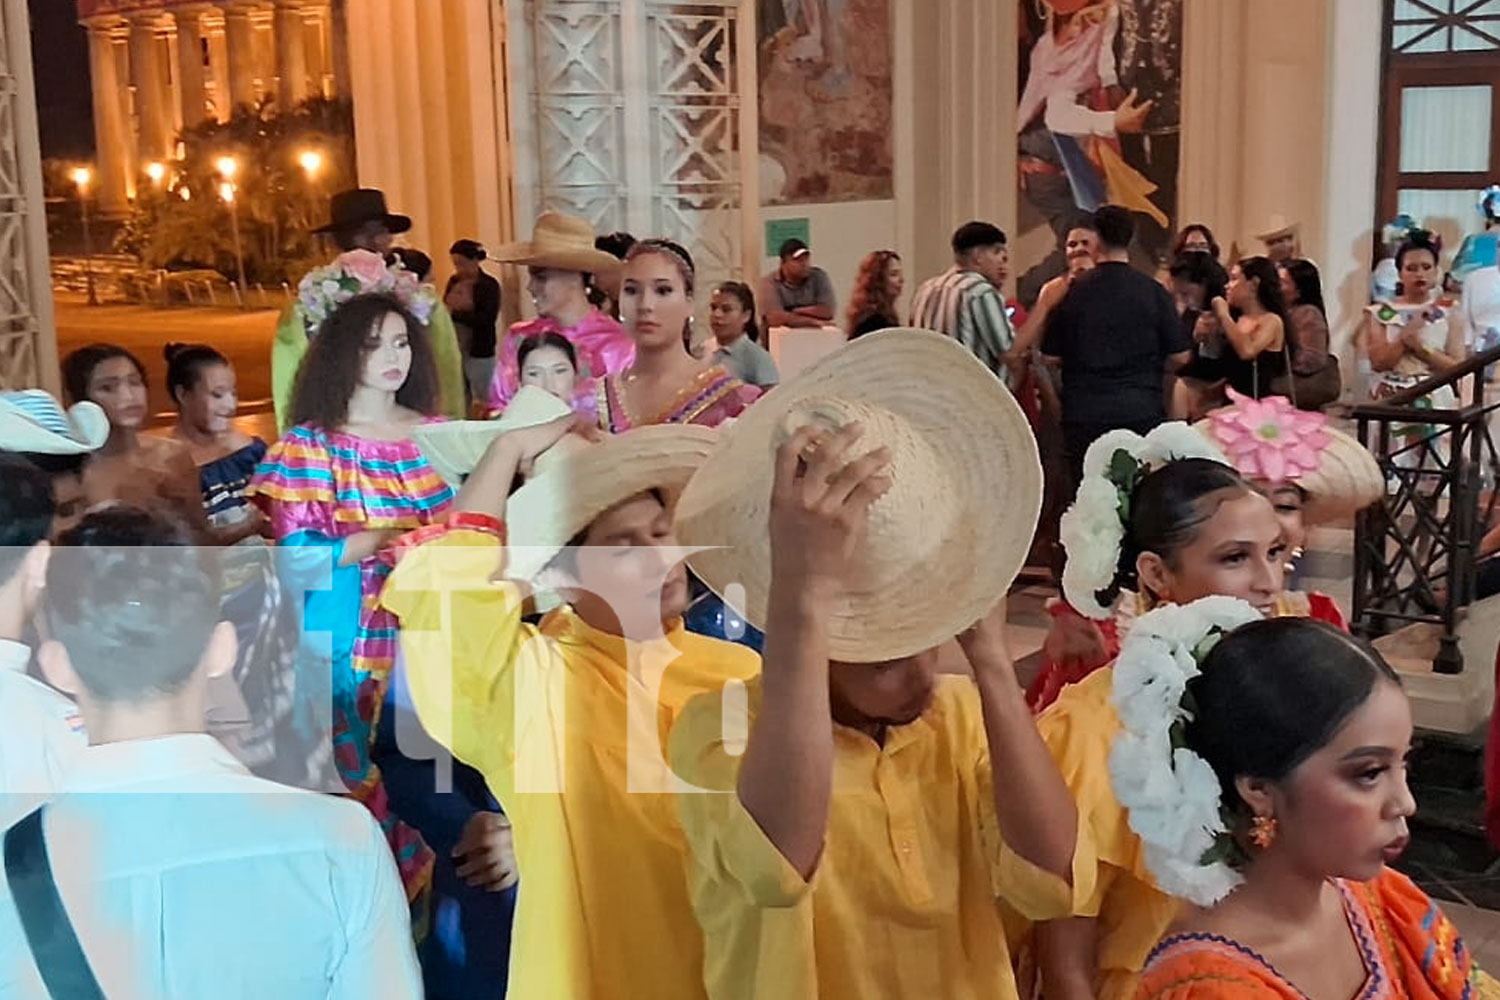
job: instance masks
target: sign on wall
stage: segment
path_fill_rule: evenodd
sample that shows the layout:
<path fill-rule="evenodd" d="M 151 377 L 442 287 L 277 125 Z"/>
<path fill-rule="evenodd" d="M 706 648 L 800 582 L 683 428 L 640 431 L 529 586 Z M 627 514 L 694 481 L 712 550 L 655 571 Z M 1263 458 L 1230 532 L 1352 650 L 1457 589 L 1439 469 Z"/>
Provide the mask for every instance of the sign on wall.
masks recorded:
<path fill-rule="evenodd" d="M 1109 202 L 1125 206 L 1137 213 L 1137 243 L 1132 256 L 1141 267 L 1153 268 L 1165 260 L 1175 227 L 1180 153 L 1183 0 L 1023 0 L 1020 45 L 1020 101 L 1017 117 L 1021 231 L 1046 226 L 1055 236 L 1053 253 L 1021 278 L 1022 300 L 1033 298 L 1042 283 L 1065 270 L 1062 246 L 1070 220 Z"/>
<path fill-rule="evenodd" d="M 799 204 L 890 199 L 893 195 L 893 53 L 890 0 L 761 0 L 757 5 L 760 179 L 762 205 Z"/>
<path fill-rule="evenodd" d="M 811 246 L 810 229 L 810 219 L 805 217 L 769 220 L 765 224 L 765 252 L 768 257 L 776 255 L 784 242 L 789 239 L 797 239 Z"/>

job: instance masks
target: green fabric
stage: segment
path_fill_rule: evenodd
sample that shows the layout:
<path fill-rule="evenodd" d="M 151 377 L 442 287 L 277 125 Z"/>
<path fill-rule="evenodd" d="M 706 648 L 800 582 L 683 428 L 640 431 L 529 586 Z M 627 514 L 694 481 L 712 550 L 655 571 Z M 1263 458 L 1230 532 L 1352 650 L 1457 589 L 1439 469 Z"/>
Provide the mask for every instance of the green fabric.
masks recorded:
<path fill-rule="evenodd" d="M 289 305 L 284 309 L 279 318 L 271 355 L 273 405 L 279 432 L 284 433 L 289 425 L 293 390 L 297 373 L 308 346 L 308 339 L 304 327 L 293 306 Z M 465 389 L 462 358 L 453 321 L 445 306 L 439 302 L 434 311 L 429 327 L 439 382 L 439 413 L 451 419 L 462 419 L 466 414 Z"/>

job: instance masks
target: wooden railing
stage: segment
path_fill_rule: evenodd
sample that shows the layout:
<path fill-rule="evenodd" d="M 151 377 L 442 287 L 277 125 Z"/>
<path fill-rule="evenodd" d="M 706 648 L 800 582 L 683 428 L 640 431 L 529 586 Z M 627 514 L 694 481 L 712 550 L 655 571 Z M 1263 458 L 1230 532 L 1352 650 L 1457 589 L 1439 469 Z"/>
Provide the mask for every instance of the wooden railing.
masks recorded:
<path fill-rule="evenodd" d="M 1500 403 L 1486 401 L 1484 369 L 1500 360 L 1500 346 L 1386 399 L 1354 405 L 1349 414 L 1356 422 L 1360 441 L 1376 456 L 1388 485 L 1383 500 L 1360 513 L 1355 523 L 1353 628 L 1369 639 L 1415 622 L 1440 626 L 1439 650 L 1432 663 L 1435 672 L 1455 674 L 1464 670 L 1456 631 L 1467 606 L 1472 603 L 1479 542 L 1496 512 L 1499 459 L 1489 423 Z M 1453 408 L 1431 408 L 1430 395 L 1445 387 L 1451 388 L 1459 401 Z"/>

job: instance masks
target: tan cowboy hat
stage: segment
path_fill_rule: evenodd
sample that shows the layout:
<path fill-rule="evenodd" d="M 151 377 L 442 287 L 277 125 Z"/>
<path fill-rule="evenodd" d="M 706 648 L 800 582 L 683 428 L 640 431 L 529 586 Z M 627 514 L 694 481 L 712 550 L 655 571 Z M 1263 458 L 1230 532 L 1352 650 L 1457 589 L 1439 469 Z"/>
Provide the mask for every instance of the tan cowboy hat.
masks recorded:
<path fill-rule="evenodd" d="M 66 412 L 50 394 L 40 389 L 0 392 L 0 450 L 47 455 L 75 455 L 91 453 L 103 445 L 110 432 L 109 420 L 102 408 L 90 401 L 79 402 Z"/>
<path fill-rule="evenodd" d="M 1294 238 L 1300 234 L 1300 223 L 1288 220 L 1285 216 L 1278 214 L 1273 214 L 1262 232 L 1256 234 L 1255 238 L 1263 243 L 1267 243 L 1290 236 Z"/>
<path fill-rule="evenodd" d="M 775 450 L 802 426 L 816 423 L 831 428 L 859 420 L 865 427 L 860 449 L 888 446 L 893 452 L 893 487 L 872 509 L 869 533 L 839 608 L 830 622 L 830 656 L 845 662 L 881 662 L 942 645 L 992 610 L 1019 572 L 1031 544 L 1042 501 L 1042 471 L 1035 440 L 1025 415 L 1007 388 L 965 348 L 939 333 L 893 328 L 854 340 L 767 394 L 721 432 L 720 442 L 682 496 L 676 520 L 680 542 L 688 548 L 715 546 L 688 557 L 693 570 L 721 597 L 735 584 L 743 586 L 745 606 L 736 608 L 753 626 L 765 628 L 770 584 L 769 513 Z"/>
<path fill-rule="evenodd" d="M 483 421 L 447 421 L 420 425 L 411 432 L 413 439 L 437 473 L 452 485 L 457 486 L 473 471 L 495 438 L 508 431 L 545 424 L 571 415 L 573 411 L 566 402 L 535 386 L 523 386 L 517 392 L 498 419 Z M 570 450 L 587 444 L 582 438 L 569 434 L 536 460 L 535 467 L 538 472 Z"/>
<path fill-rule="evenodd" d="M 506 577 L 523 581 L 537 580 L 544 568 L 600 515 L 633 497 L 651 490 L 663 490 L 671 505 L 707 456 L 718 436 L 715 430 L 694 425 L 663 424 L 641 427 L 575 448 L 550 462 L 509 498 L 505 511 L 508 531 Z"/>
<path fill-rule="evenodd" d="M 509 244 L 501 248 L 491 258 L 497 261 L 531 267 L 548 268 L 592 274 L 606 274 L 618 270 L 623 264 L 618 258 L 595 248 L 596 233 L 586 220 L 554 212 L 547 212 L 537 218 L 531 240 Z"/>

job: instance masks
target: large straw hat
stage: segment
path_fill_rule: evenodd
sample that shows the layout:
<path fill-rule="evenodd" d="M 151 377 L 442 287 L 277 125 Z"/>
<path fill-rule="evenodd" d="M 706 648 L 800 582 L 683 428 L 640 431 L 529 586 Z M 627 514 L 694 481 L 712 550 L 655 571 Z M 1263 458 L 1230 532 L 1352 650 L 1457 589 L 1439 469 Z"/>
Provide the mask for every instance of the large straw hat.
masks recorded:
<path fill-rule="evenodd" d="M 1302 520 L 1309 525 L 1341 521 L 1384 496 L 1386 481 L 1373 454 L 1351 436 L 1330 426 L 1324 414 L 1297 410 L 1286 397 L 1267 397 L 1254 401 L 1231 390 L 1231 405 L 1216 410 L 1193 426 L 1224 450 L 1231 463 L 1245 476 L 1291 482 L 1307 494 Z M 1266 455 L 1279 452 L 1275 465 L 1285 470 L 1265 476 Z"/>
<path fill-rule="evenodd" d="M 1034 437 L 1021 409 L 1004 385 L 956 341 L 930 331 L 891 329 L 854 340 L 770 392 L 723 430 L 715 451 L 689 485 L 677 510 L 677 535 L 686 548 L 715 546 L 688 557 L 693 570 L 722 597 L 736 585 L 743 587 L 745 607 L 735 607 L 753 626 L 765 628 L 770 581 L 769 514 L 775 450 L 800 427 L 814 422 L 832 428 L 858 419 L 865 426 L 860 449 L 888 446 L 892 451 L 893 488 L 872 507 L 869 535 L 840 606 L 830 622 L 830 655 L 845 662 L 880 662 L 936 647 L 984 617 L 1002 597 L 1025 561 L 1042 503 L 1042 472 Z"/>
<path fill-rule="evenodd" d="M 413 429 L 412 438 L 434 469 L 449 483 L 456 486 L 473 471 L 495 438 L 508 431 L 545 424 L 571 415 L 573 411 L 566 402 L 535 386 L 523 386 L 517 392 L 498 419 L 483 421 L 448 421 L 423 424 Z M 571 433 L 537 459 L 535 466 L 537 472 L 569 450 L 587 443 Z"/>
<path fill-rule="evenodd" d="M 76 455 L 89 453 L 100 448 L 108 437 L 110 429 L 107 415 L 97 404 L 87 401 L 79 402 L 66 412 L 52 396 L 42 389 L 0 392 L 0 450 L 51 455 Z"/>
<path fill-rule="evenodd" d="M 626 500 L 651 490 L 663 490 L 671 505 L 708 455 L 718 435 L 714 430 L 700 426 L 667 424 L 641 427 L 572 450 L 540 468 L 536 475 L 510 497 L 505 510 L 508 535 L 506 576 L 514 580 L 534 581 L 549 562 L 602 514 Z"/>
<path fill-rule="evenodd" d="M 505 263 L 595 274 L 611 273 L 622 267 L 622 262 L 612 255 L 595 248 L 595 231 L 586 220 L 554 212 L 547 212 L 537 218 L 531 240 L 505 245 L 491 259 Z"/>

